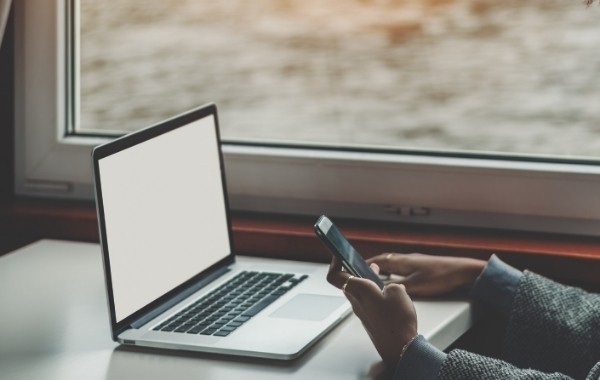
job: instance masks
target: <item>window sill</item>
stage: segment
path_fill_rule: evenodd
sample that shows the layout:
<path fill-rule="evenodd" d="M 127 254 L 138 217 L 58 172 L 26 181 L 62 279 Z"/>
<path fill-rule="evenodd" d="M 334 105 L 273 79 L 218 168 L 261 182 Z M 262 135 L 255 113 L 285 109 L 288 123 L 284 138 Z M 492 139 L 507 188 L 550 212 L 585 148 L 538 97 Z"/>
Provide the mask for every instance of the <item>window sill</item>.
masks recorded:
<path fill-rule="evenodd" d="M 418 252 L 442 255 L 474 257 L 484 259 L 495 253 L 509 263 L 519 268 L 527 268 L 562 282 L 581 286 L 594 290 L 600 290 L 600 238 L 595 238 L 567 235 L 524 233 L 519 232 L 437 226 L 419 226 L 394 223 L 348 220 L 336 220 L 340 227 L 360 252 L 367 258 L 382 252 Z M 98 242 L 98 236 L 95 206 L 89 202 L 54 201 L 31 199 L 20 199 L 0 204 L 0 223 L 1 233 L 0 254 L 42 238 L 46 238 Z M 247 255 L 320 262 L 329 262 L 330 255 L 314 234 L 312 227 L 316 217 L 274 215 L 264 214 L 232 213 L 234 243 L 238 253 Z"/>

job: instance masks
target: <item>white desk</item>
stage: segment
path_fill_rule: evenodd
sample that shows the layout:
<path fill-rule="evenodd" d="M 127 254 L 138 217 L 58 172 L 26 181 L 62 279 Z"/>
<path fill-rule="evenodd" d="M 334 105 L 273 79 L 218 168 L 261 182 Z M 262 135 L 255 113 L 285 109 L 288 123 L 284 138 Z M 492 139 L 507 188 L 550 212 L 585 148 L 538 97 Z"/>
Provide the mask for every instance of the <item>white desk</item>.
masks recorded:
<path fill-rule="evenodd" d="M 378 355 L 357 318 L 350 316 L 300 358 L 290 362 L 238 358 L 196 353 L 171 353 L 164 351 L 143 351 L 119 346 L 110 339 L 109 324 L 100 249 L 98 244 L 43 240 L 0 258 L 0 379 L 62 379 L 227 379 L 279 379 L 284 376 L 291 379 L 373 379 L 386 377 Z M 471 306 L 464 301 L 417 301 L 416 306 L 419 322 L 419 331 L 439 348 L 444 349 L 472 325 Z"/>

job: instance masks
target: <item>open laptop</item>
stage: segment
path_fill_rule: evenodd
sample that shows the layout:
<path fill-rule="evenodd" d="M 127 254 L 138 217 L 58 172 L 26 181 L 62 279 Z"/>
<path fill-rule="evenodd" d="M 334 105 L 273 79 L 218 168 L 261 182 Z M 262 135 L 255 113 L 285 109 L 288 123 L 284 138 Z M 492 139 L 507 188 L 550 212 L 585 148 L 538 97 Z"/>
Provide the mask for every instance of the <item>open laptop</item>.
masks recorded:
<path fill-rule="evenodd" d="M 223 160 L 220 144 L 216 105 L 209 104 L 137 132 L 129 134 L 94 149 L 93 156 L 97 208 L 112 334 L 112 338 L 122 344 L 280 359 L 293 359 L 302 353 L 349 313 L 350 306 L 340 292 L 326 282 L 327 265 L 267 259 L 236 258 L 229 215 Z"/>

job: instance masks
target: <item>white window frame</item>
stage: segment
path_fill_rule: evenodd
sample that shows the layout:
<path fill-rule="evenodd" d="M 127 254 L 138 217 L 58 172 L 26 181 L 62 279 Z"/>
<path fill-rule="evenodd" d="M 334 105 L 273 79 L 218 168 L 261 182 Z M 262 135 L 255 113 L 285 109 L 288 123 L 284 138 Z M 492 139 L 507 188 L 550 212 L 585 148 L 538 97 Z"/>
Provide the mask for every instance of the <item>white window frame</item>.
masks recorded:
<path fill-rule="evenodd" d="M 394 152 L 389 150 L 331 149 L 315 146 L 295 147 L 223 144 L 230 202 L 233 209 L 257 211 L 316 215 L 323 213 L 338 216 L 432 224 L 471 226 L 600 236 L 600 165 L 596 162 L 545 161 L 541 158 L 488 156 L 428 154 L 424 152 Z M 66 136 L 61 132 L 68 121 L 66 99 L 69 84 L 66 76 L 65 39 L 65 0 L 15 0 L 16 34 L 15 80 L 16 122 L 15 192 L 20 195 L 80 199 L 93 199 L 91 148 L 107 139 Z"/>

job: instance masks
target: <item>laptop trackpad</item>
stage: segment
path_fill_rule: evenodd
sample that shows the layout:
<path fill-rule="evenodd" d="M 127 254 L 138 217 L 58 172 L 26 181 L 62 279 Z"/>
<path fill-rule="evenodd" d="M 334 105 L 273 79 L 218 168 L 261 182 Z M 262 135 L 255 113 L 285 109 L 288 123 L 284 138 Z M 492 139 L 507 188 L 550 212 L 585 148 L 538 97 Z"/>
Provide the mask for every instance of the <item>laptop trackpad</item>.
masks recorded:
<path fill-rule="evenodd" d="M 270 315 L 269 317 L 307 320 L 314 321 L 321 321 L 346 302 L 345 297 L 320 295 L 312 294 L 298 294 Z"/>

